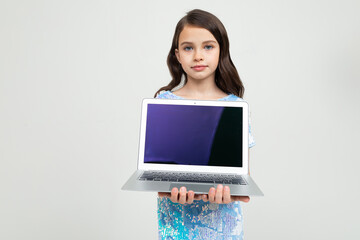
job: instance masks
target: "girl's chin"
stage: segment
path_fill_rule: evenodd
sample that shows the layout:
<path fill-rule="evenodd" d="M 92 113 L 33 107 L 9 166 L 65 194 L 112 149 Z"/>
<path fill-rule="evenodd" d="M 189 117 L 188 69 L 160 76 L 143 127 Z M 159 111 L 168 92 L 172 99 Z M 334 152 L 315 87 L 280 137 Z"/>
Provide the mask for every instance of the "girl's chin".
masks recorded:
<path fill-rule="evenodd" d="M 204 75 L 199 74 L 193 75 L 189 75 L 188 73 L 187 77 L 188 81 L 215 81 L 215 75 L 210 76 L 208 75 L 202 74 Z"/>

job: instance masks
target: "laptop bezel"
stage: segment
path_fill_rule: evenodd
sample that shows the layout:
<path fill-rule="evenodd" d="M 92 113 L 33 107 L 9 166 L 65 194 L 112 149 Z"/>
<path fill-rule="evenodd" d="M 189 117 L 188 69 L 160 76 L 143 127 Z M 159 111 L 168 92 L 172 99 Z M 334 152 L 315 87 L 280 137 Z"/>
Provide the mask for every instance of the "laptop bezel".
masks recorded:
<path fill-rule="evenodd" d="M 200 100 L 166 99 L 143 99 L 142 104 L 141 118 L 140 133 L 139 143 L 138 164 L 138 169 L 141 170 L 167 171 L 186 172 L 211 173 L 219 173 L 244 174 L 248 174 L 248 141 L 249 133 L 248 131 L 249 127 L 248 123 L 249 116 L 248 105 L 246 101 L 220 101 Z M 243 142 L 242 161 L 243 159 L 242 167 L 233 167 L 211 166 L 180 165 L 166 164 L 158 164 L 144 163 L 145 144 L 146 128 L 147 114 L 148 104 L 194 105 L 201 106 L 216 106 L 235 107 L 239 107 L 243 108 Z"/>

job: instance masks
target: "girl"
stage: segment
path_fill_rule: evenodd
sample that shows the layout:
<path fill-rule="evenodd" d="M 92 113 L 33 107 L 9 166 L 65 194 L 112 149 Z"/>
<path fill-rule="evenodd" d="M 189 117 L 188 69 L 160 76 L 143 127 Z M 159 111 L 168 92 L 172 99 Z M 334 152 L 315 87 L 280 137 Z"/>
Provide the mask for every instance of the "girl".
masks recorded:
<path fill-rule="evenodd" d="M 237 71 L 230 57 L 228 36 L 224 27 L 218 18 L 210 13 L 196 9 L 189 12 L 177 24 L 172 44 L 167 60 L 168 66 L 173 79 L 168 85 L 161 88 L 155 94 L 156 98 L 213 100 L 232 101 L 241 101 L 244 93 L 244 88 Z M 212 187 L 207 195 L 195 195 L 193 191 L 187 191 L 185 187 L 171 189 L 171 193 L 159 193 L 158 206 L 159 239 L 243 239 L 243 227 L 242 210 L 239 201 L 248 202 L 250 197 L 231 196 L 229 186 L 218 185 L 216 189 Z M 184 77 L 184 86 L 175 91 L 171 91 L 180 85 L 182 76 Z M 255 144 L 249 130 L 249 148 Z"/>

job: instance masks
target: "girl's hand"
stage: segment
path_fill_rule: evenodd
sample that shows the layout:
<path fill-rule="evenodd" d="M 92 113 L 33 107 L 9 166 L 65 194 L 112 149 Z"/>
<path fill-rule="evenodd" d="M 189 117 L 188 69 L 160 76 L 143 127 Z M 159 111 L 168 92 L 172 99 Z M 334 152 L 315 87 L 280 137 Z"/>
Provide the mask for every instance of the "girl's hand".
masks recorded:
<path fill-rule="evenodd" d="M 202 200 L 205 202 L 210 201 L 210 203 L 227 204 L 234 201 L 238 201 L 249 202 L 250 200 L 251 199 L 247 196 L 231 196 L 230 193 L 230 188 L 227 186 L 223 187 L 223 185 L 219 184 L 216 189 L 214 187 L 210 188 L 208 195 L 204 194 L 203 196 L 202 194 Z"/>
<path fill-rule="evenodd" d="M 234 201 L 238 201 L 249 202 L 250 198 L 247 196 L 230 196 L 230 188 L 227 186 L 223 187 L 223 185 L 219 184 L 216 189 L 212 187 L 209 191 L 208 195 L 204 194 L 200 195 L 196 194 L 192 191 L 187 192 L 185 187 L 180 187 L 180 191 L 176 188 L 172 189 L 171 193 L 164 193 L 160 192 L 158 193 L 159 197 L 169 197 L 173 203 L 177 203 L 186 204 L 184 203 L 191 204 L 195 200 L 201 200 L 201 199 L 205 202 L 210 201 L 210 203 L 227 204 Z"/>
<path fill-rule="evenodd" d="M 176 188 L 174 187 L 171 192 L 172 193 L 159 192 L 158 195 L 160 197 L 166 197 L 170 198 L 171 201 L 175 203 L 186 204 L 186 203 L 189 204 L 193 203 L 194 200 L 201 200 L 201 195 L 197 194 L 193 194 L 195 193 L 191 190 L 187 192 L 186 187 L 181 187 L 179 191 L 178 188 Z"/>

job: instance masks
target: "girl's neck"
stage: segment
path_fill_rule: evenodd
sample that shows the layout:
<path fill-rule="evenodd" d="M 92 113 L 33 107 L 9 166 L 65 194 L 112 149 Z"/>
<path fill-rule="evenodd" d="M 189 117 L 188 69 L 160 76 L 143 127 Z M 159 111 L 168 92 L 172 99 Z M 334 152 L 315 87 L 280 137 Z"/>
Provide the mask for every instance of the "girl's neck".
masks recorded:
<path fill-rule="evenodd" d="M 215 83 L 215 80 L 209 81 L 200 80 L 200 81 L 195 80 L 191 79 L 188 79 L 186 84 L 180 89 L 173 93 L 181 97 L 190 99 L 209 100 L 214 100 L 225 97 L 229 94 L 224 93 L 221 89 L 219 89 Z"/>

